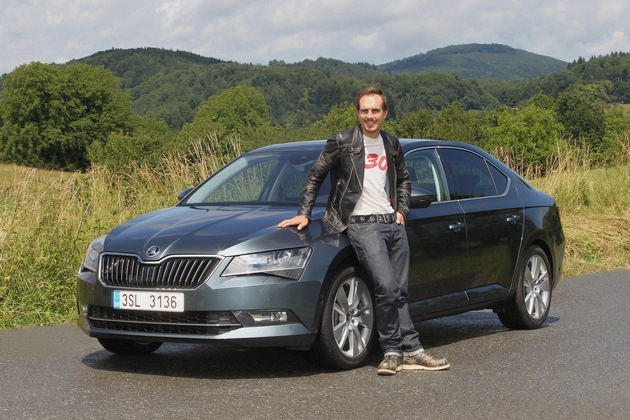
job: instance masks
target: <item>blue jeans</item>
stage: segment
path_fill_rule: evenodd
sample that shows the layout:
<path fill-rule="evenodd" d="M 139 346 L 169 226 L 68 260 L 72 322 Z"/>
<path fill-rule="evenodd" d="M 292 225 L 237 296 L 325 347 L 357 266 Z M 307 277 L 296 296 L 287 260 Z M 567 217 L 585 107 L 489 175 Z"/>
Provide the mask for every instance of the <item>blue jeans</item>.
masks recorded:
<path fill-rule="evenodd" d="M 405 355 L 422 351 L 419 335 L 415 329 L 410 317 L 407 300 L 408 296 L 409 246 L 405 227 L 396 223 L 352 223 L 348 225 L 347 234 L 361 264 L 373 282 L 375 302 L 375 315 L 380 345 L 384 354 L 392 354 Z"/>

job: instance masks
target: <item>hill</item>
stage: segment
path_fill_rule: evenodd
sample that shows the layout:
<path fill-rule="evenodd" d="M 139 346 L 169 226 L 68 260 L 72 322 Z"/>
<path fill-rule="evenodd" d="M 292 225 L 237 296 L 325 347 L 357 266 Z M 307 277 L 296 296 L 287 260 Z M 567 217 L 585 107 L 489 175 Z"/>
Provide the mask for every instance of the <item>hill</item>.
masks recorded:
<path fill-rule="evenodd" d="M 567 68 L 568 63 L 557 59 L 532 53 L 500 44 L 465 44 L 436 49 L 428 52 L 377 66 L 379 70 L 392 74 L 407 73 L 411 74 L 420 73 L 440 73 L 455 74 L 464 78 L 493 79 L 526 79 L 561 71 Z"/>
<path fill-rule="evenodd" d="M 189 52 L 168 50 L 157 48 L 135 48 L 131 49 L 114 49 L 98 52 L 87 57 L 69 62 L 79 62 L 92 65 L 102 65 L 122 79 L 124 89 L 130 88 L 139 84 L 167 68 L 178 68 L 192 66 L 205 66 L 225 62 L 217 59 L 205 57 Z"/>
<path fill-rule="evenodd" d="M 440 67 L 434 65 L 432 74 L 426 74 L 430 67 L 421 68 L 414 64 L 419 56 L 380 66 L 367 63 L 350 63 L 324 58 L 289 64 L 275 59 L 266 65 L 257 65 L 228 62 L 187 52 L 153 48 L 115 49 L 99 52 L 75 61 L 88 64 L 104 66 L 122 80 L 122 87 L 132 97 L 134 109 L 138 113 L 164 121 L 171 127 L 179 128 L 193 117 L 196 108 L 209 98 L 232 86 L 243 84 L 260 88 L 269 104 L 274 122 L 280 124 L 301 126 L 318 119 L 334 105 L 354 99 L 354 93 L 365 84 L 378 84 L 391 93 L 392 98 L 403 96 L 405 100 L 398 101 L 397 111 L 404 112 L 421 108 L 440 109 L 457 100 L 462 101 L 466 109 L 484 109 L 495 101 L 488 92 L 482 90 L 469 75 L 482 73 L 471 70 L 485 68 L 484 77 L 507 78 L 512 68 L 512 77 L 526 77 L 522 74 L 543 74 L 556 71 L 547 66 L 553 61 L 562 71 L 566 68 L 565 63 L 517 50 L 506 46 L 477 44 L 449 47 L 426 54 L 445 63 Z M 425 74 L 416 74 L 413 80 L 400 81 L 395 79 L 417 71 Z M 413 84 L 413 98 L 408 98 L 409 83 Z"/>
<path fill-rule="evenodd" d="M 239 67 L 243 65 L 201 56 L 193 53 L 155 48 L 135 48 L 133 49 L 114 49 L 98 52 L 87 57 L 71 61 L 104 67 L 110 70 L 121 79 L 122 87 L 132 97 L 134 109 L 137 113 L 165 121 L 170 127 L 180 127 L 192 118 L 195 109 L 208 98 L 229 86 L 223 86 L 216 82 L 211 82 L 207 71 L 218 66 Z"/>

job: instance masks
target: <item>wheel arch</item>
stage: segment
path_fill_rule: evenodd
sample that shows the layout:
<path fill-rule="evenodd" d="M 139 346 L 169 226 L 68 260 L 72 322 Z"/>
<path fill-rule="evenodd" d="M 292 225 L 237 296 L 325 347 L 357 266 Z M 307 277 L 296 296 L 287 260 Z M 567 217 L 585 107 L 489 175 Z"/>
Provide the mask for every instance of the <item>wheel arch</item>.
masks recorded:
<path fill-rule="evenodd" d="M 374 295 L 372 282 L 351 252 L 350 256 L 342 254 L 330 266 L 322 285 L 317 307 L 315 312 L 317 325 L 315 332 L 315 340 L 309 352 L 310 356 L 316 361 L 331 368 L 344 370 L 351 369 L 364 365 L 373 355 L 378 342 L 374 306 Z"/>
<path fill-rule="evenodd" d="M 328 288 L 330 283 L 334 280 L 336 273 L 350 266 L 354 266 L 359 270 L 361 270 L 360 265 L 355 255 L 351 245 L 347 245 L 338 252 L 331 262 L 322 281 L 320 289 L 315 312 L 313 329 L 315 333 L 319 332 L 320 325 L 326 297 L 325 292 Z M 366 278 L 366 281 L 371 285 L 371 280 Z"/>
<path fill-rule="evenodd" d="M 524 241 L 513 270 L 509 292 L 507 296 L 510 298 L 515 294 L 519 276 L 522 265 L 527 257 L 528 253 L 527 251 L 533 246 L 537 246 L 542 249 L 550 263 L 553 280 L 553 286 L 555 287 L 556 283 L 555 266 L 555 262 L 550 247 L 544 238 L 542 231 L 539 231 L 528 240 Z"/>
<path fill-rule="evenodd" d="M 550 269 L 552 276 L 552 288 L 555 288 L 558 282 L 558 274 L 556 268 L 556 262 L 554 254 L 550 245 L 545 239 L 542 230 L 539 235 L 535 238 L 524 245 L 522 252 L 520 256 L 518 264 L 516 268 L 514 276 L 513 281 L 514 282 L 519 274 L 521 266 L 527 256 L 527 252 L 532 246 L 536 246 L 540 248 L 545 254 L 548 260 L 550 265 Z"/>
<path fill-rule="evenodd" d="M 544 323 L 548 315 L 551 302 L 552 291 L 554 287 L 555 277 L 550 256 L 550 248 L 544 240 L 540 239 L 529 242 L 523 249 L 524 251 L 519 261 L 515 276 L 515 283 L 503 303 L 493 309 L 498 316 L 500 321 L 507 327 L 513 329 L 533 329 L 540 328 Z M 529 262 L 536 254 L 538 258 L 545 257 L 543 263 L 547 265 L 546 275 L 552 280 L 548 290 L 544 287 L 539 289 L 537 284 L 546 282 L 529 266 Z M 525 280 L 525 270 L 532 270 L 529 280 Z M 531 267 L 537 267 L 537 264 Z"/>
<path fill-rule="evenodd" d="M 556 249 L 554 242 L 552 224 L 556 223 L 554 216 L 549 207 L 529 207 L 524 209 L 525 222 L 524 226 L 522 247 L 513 273 L 512 282 L 510 289 L 510 296 L 514 291 L 514 286 L 518 279 L 519 271 L 527 255 L 527 251 L 533 246 L 537 246 L 541 248 L 549 261 L 553 288 L 558 284 L 560 273 L 559 267 L 562 262 L 557 260 Z"/>

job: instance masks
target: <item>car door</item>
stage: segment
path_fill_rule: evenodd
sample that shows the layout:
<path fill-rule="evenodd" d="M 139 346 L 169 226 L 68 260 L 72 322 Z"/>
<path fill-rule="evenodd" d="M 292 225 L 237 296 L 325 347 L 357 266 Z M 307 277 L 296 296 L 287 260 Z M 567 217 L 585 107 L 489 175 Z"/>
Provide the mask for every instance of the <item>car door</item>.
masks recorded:
<path fill-rule="evenodd" d="M 514 190 L 510 191 L 510 179 L 482 156 L 471 151 L 457 148 L 441 148 L 439 152 L 444 167 L 451 199 L 457 199 L 464 213 L 468 242 L 468 256 L 466 266 L 466 279 L 460 286 L 468 290 L 467 295 L 470 300 L 484 300 L 492 298 L 496 294 L 506 293 L 512 278 L 519 252 L 523 229 L 523 206 Z"/>
<path fill-rule="evenodd" d="M 411 176 L 412 194 L 422 190 L 431 192 L 436 200 L 427 208 L 411 208 L 407 223 L 407 231 L 410 248 L 409 295 L 410 302 L 445 296 L 444 305 L 453 305 L 452 300 L 465 299 L 465 296 L 449 296 L 461 290 L 461 285 L 467 275 L 466 268 L 467 251 L 465 221 L 465 216 L 458 202 L 449 199 L 444 173 L 435 148 L 425 148 L 411 151 L 406 156 L 407 165 Z M 422 306 L 411 304 L 409 308 L 423 312 Z M 440 305 L 433 301 L 432 308 L 437 310 Z"/>

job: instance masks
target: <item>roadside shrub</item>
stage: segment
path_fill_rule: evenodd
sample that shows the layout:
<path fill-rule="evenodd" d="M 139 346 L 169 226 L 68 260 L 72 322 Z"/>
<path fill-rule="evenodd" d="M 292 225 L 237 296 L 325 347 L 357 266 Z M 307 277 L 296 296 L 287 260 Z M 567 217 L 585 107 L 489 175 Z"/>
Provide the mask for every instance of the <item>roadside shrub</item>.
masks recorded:
<path fill-rule="evenodd" d="M 511 160 L 517 170 L 521 171 L 526 167 L 532 165 L 538 167 L 540 172 L 544 172 L 545 166 L 557 150 L 557 144 L 563 126 L 556 120 L 556 116 L 553 110 L 541 108 L 535 105 L 529 105 L 520 110 L 503 107 L 491 112 L 484 121 L 481 128 L 482 135 L 482 146 L 490 152 L 497 155 L 508 155 L 516 157 Z"/>

